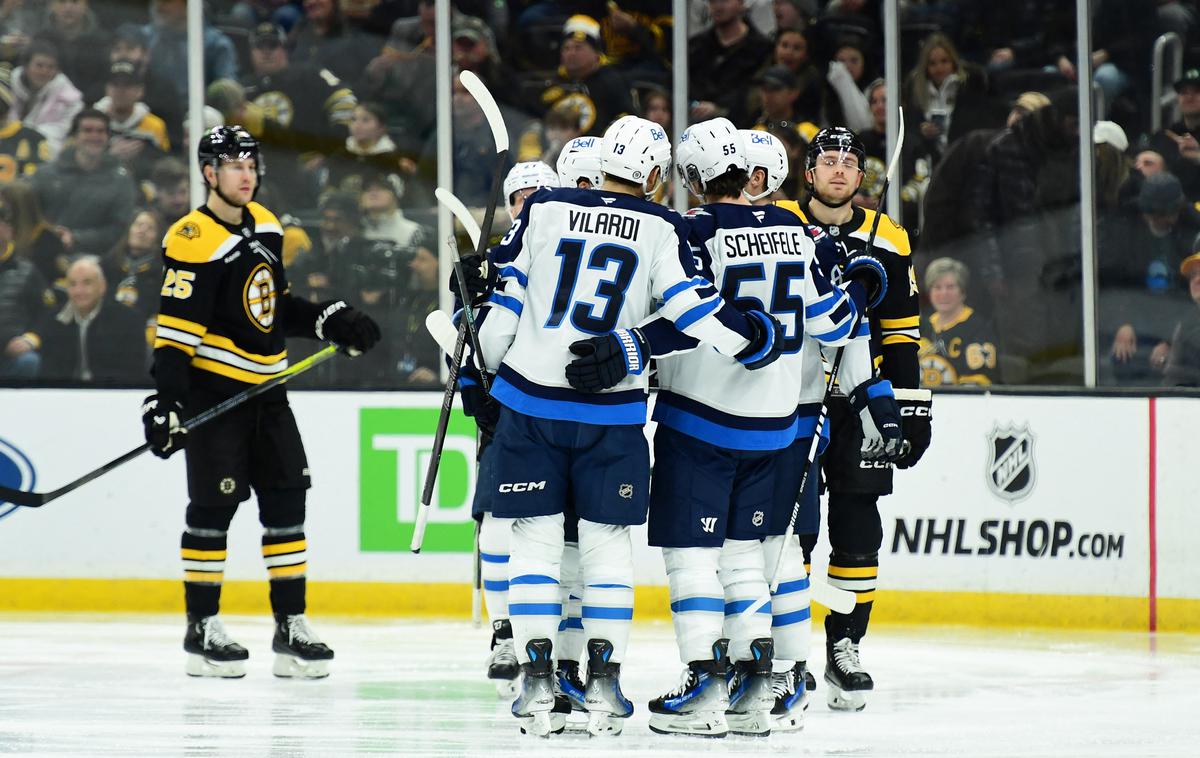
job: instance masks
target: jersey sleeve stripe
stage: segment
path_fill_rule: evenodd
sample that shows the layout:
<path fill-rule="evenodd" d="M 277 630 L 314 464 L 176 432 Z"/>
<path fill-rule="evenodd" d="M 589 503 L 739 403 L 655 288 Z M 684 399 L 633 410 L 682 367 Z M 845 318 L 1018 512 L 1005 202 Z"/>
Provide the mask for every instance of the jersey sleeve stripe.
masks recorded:
<path fill-rule="evenodd" d="M 528 276 L 519 269 L 514 266 L 504 266 L 499 269 L 499 274 L 501 278 L 514 278 L 522 288 L 527 288 L 528 284 Z"/>
<path fill-rule="evenodd" d="M 521 315 L 523 308 L 522 302 L 516 298 L 498 293 L 493 293 L 488 299 L 488 302 L 501 306 L 512 312 L 517 316 Z"/>
<path fill-rule="evenodd" d="M 202 336 L 207 332 L 207 328 L 200 324 L 177 317 L 160 313 L 157 318 L 157 324 L 200 336 Z"/>
<path fill-rule="evenodd" d="M 182 352 L 190 358 L 195 355 L 196 349 L 194 346 L 184 344 L 160 337 L 155 339 L 153 347 L 156 350 L 162 347 L 168 347 L 176 349 Z"/>
<path fill-rule="evenodd" d="M 276 234 L 282 236 L 283 234 L 283 228 L 277 223 L 268 222 L 264 223 L 256 223 L 255 230 L 256 235 L 265 234 Z"/>
<path fill-rule="evenodd" d="M 879 322 L 881 329 L 889 330 L 908 329 L 919 327 L 919 316 L 911 316 L 913 317 L 898 318 L 892 319 L 880 318 Z"/>
<path fill-rule="evenodd" d="M 233 352 L 202 344 L 196 351 L 197 358 L 208 358 L 246 371 L 268 375 L 274 375 L 286 369 L 288 365 L 286 358 L 271 364 L 264 364 L 243 358 Z"/>
<path fill-rule="evenodd" d="M 247 384 L 260 384 L 271 378 L 275 374 L 263 374 L 238 368 L 218 361 L 200 357 L 195 357 L 192 362 L 192 366 L 197 369 L 206 371 Z"/>
<path fill-rule="evenodd" d="M 845 321 L 837 326 L 833 329 L 827 332 L 813 335 L 816 340 L 823 342 L 834 342 L 843 339 L 850 331 L 853 324 L 849 321 Z"/>
<path fill-rule="evenodd" d="M 226 351 L 259 364 L 273 365 L 286 358 L 286 350 L 273 355 L 262 355 L 249 352 L 240 348 L 228 338 L 214 333 L 209 333 L 201 340 L 201 344 Z"/>
<path fill-rule="evenodd" d="M 830 311 L 837 303 L 839 299 L 838 293 L 831 292 L 830 294 L 811 304 L 805 306 L 805 318 L 810 319 L 819 317 Z"/>
<path fill-rule="evenodd" d="M 663 294 L 663 302 L 668 301 L 678 294 L 689 289 L 703 286 L 709 282 L 701 278 L 694 278 L 688 281 L 678 283 L 666 289 Z"/>
<path fill-rule="evenodd" d="M 695 306 L 685 312 L 678 318 L 674 320 L 676 328 L 683 332 L 689 326 L 715 311 L 721 304 L 720 299 L 712 299 Z"/>
<path fill-rule="evenodd" d="M 882 339 L 882 345 L 899 344 L 919 344 L 919 340 L 910 336 L 902 334 L 893 334 L 887 336 Z"/>
<path fill-rule="evenodd" d="M 156 328 L 156 337 L 166 339 L 195 348 L 201 343 L 203 337 L 186 332 L 160 325 Z"/>

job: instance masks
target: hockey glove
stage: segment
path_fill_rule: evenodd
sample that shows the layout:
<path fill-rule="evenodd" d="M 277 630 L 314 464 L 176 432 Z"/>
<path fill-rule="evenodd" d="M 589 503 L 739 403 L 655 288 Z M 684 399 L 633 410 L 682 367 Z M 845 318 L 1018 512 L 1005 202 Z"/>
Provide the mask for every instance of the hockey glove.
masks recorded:
<path fill-rule="evenodd" d="M 161 398 L 157 395 L 151 395 L 145 399 L 142 408 L 142 416 L 145 438 L 155 456 L 166 459 L 185 446 L 187 431 L 181 424 L 180 417 L 184 409 L 180 402 Z"/>
<path fill-rule="evenodd" d="M 478 369 L 470 365 L 466 365 L 460 370 L 459 385 L 464 414 L 475 419 L 478 429 L 485 440 L 490 440 L 494 435 L 501 408 L 500 403 L 484 390 Z"/>
<path fill-rule="evenodd" d="M 859 414 L 863 433 L 861 456 L 863 460 L 896 461 L 902 452 L 903 442 L 901 416 L 890 381 L 874 378 L 863 383 L 853 390 L 849 396 L 850 404 Z"/>
<path fill-rule="evenodd" d="M 476 255 L 469 255 L 461 258 L 460 263 L 463 271 L 464 285 L 472 306 L 477 306 L 485 300 L 489 294 L 495 290 L 499 277 L 497 269 L 486 260 Z M 453 296 L 461 300 L 462 296 L 459 286 L 457 271 L 452 269 L 449 282 L 449 289 Z"/>
<path fill-rule="evenodd" d="M 638 328 L 616 330 L 606 335 L 576 341 L 569 346 L 570 351 L 578 357 L 566 367 L 566 377 L 571 387 L 579 391 L 595 393 L 613 387 L 629 375 L 640 375 L 645 371 L 650 355 L 649 345 Z"/>
<path fill-rule="evenodd" d="M 381 338 L 380 328 L 376 322 L 365 314 L 349 306 L 343 301 L 337 301 L 327 305 L 317 317 L 314 328 L 317 339 L 331 342 L 342 348 L 352 357 L 359 355 L 371 349 Z"/>
<path fill-rule="evenodd" d="M 905 450 L 896 462 L 896 467 L 904 469 L 914 466 L 924 454 L 931 442 L 931 412 L 932 396 L 930 390 L 914 389 L 896 389 L 895 394 L 900 410 L 905 441 Z"/>
<path fill-rule="evenodd" d="M 771 315 L 762 311 L 753 310 L 743 313 L 756 333 L 748 346 L 734 357 L 749 370 L 756 370 L 767 366 L 776 361 L 782 354 L 784 346 L 784 333 L 782 325 Z"/>
<path fill-rule="evenodd" d="M 882 302 L 889 286 L 886 269 L 881 260 L 873 255 L 862 253 L 848 259 L 843 268 L 842 279 L 847 285 L 847 291 L 860 307 L 875 308 Z M 858 284 L 862 289 L 861 302 L 850 289 L 852 284 Z"/>

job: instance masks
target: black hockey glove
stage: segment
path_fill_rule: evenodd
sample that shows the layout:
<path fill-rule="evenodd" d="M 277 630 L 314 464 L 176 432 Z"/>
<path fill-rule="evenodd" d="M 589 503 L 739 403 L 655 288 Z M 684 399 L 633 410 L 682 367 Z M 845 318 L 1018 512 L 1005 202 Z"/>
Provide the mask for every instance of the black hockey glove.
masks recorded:
<path fill-rule="evenodd" d="M 782 325 L 771 315 L 762 311 L 753 310 L 743 313 L 756 332 L 748 346 L 734 357 L 749 370 L 756 370 L 767 366 L 776 361 L 782 354 L 784 343 L 784 333 Z"/>
<path fill-rule="evenodd" d="M 863 460 L 896 461 L 904 450 L 903 441 L 901 415 L 890 381 L 874 378 L 863 383 L 853 390 L 849 397 L 850 405 L 859 413 L 863 434 L 861 456 Z"/>
<path fill-rule="evenodd" d="M 466 365 L 461 369 L 459 384 L 464 414 L 474 419 L 480 432 L 487 441 L 494 435 L 501 408 L 500 403 L 484 391 L 479 372 L 474 366 Z"/>
<path fill-rule="evenodd" d="M 568 382 L 576 390 L 595 393 L 613 387 L 629 375 L 640 375 L 645 371 L 650 355 L 649 345 L 638 328 L 616 330 L 606 335 L 576 341 L 569 346 L 569 350 L 578 357 L 567 366 L 565 371 Z"/>
<path fill-rule="evenodd" d="M 178 401 L 162 399 L 156 394 L 145 398 L 142 408 L 142 416 L 145 438 L 153 454 L 164 459 L 168 458 L 175 452 L 186 447 L 187 431 L 181 426 L 182 404 Z"/>
<path fill-rule="evenodd" d="M 476 255 L 468 255 L 461 258 L 461 264 L 465 287 L 472 306 L 477 306 L 481 303 L 495 290 L 499 279 L 498 270 L 487 261 Z M 462 295 L 459 288 L 457 272 L 452 267 L 449 283 L 449 290 L 455 297 L 461 299 Z"/>
<path fill-rule="evenodd" d="M 882 302 L 886 294 L 888 286 L 888 278 L 885 266 L 880 259 L 867 253 L 861 253 L 848 259 L 843 267 L 842 280 L 847 286 L 847 290 L 851 284 L 858 284 L 863 290 L 864 303 L 855 298 L 857 305 L 864 305 L 868 308 L 875 308 Z"/>
<path fill-rule="evenodd" d="M 381 338 L 380 328 L 376 322 L 365 314 L 351 307 L 343 301 L 337 301 L 326 305 L 316 319 L 314 330 L 318 339 L 331 342 L 344 349 L 352 358 L 371 349 Z"/>
<path fill-rule="evenodd" d="M 901 415 L 905 441 L 905 450 L 896 462 L 898 468 L 905 469 L 914 466 L 924 454 L 931 442 L 931 412 L 932 396 L 930 390 L 914 389 L 897 389 L 895 393 Z"/>

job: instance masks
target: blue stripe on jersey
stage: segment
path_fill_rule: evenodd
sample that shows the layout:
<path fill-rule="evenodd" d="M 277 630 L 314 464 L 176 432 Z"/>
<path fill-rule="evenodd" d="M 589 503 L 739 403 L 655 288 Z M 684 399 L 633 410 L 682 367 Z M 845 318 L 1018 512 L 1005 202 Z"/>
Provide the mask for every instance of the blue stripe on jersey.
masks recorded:
<path fill-rule="evenodd" d="M 838 293 L 831 293 L 813 303 L 806 305 L 805 310 L 805 317 L 809 319 L 818 317 L 826 313 L 833 308 L 839 297 Z"/>
<path fill-rule="evenodd" d="M 871 332 L 869 320 L 865 318 L 860 321 L 859 329 L 855 336 L 858 337 L 869 337 Z"/>
<path fill-rule="evenodd" d="M 674 321 L 675 325 L 680 331 L 684 331 L 688 327 L 714 311 L 723 304 L 720 299 L 715 298 L 704 302 L 703 302 L 691 308 Z"/>
<path fill-rule="evenodd" d="M 798 610 L 776 616 L 772 620 L 772 628 L 779 627 L 801 622 L 809 619 L 811 615 L 810 608 L 803 608 Z"/>
<path fill-rule="evenodd" d="M 758 601 L 752 600 L 738 600 L 725 603 L 724 612 L 727 616 L 741 613 Z M 768 602 L 754 612 L 760 613 L 771 614 L 771 603 Z"/>
<path fill-rule="evenodd" d="M 653 416 L 656 421 L 682 433 L 718 447 L 737 450 L 779 450 L 789 447 L 797 437 L 795 413 L 785 417 L 754 418 L 734 416 L 706 406 L 693 400 L 666 390 L 659 391 Z"/>
<path fill-rule="evenodd" d="M 708 597 L 690 597 L 670 603 L 671 611 L 675 613 L 694 611 L 713 612 L 724 612 L 724 602 L 723 598 Z"/>
<path fill-rule="evenodd" d="M 510 277 L 515 278 L 522 288 L 527 288 L 528 284 L 528 278 L 526 274 L 513 266 L 504 266 L 499 269 L 499 275 L 501 278 Z"/>
<path fill-rule="evenodd" d="M 482 561 L 492 563 L 508 563 L 510 559 L 509 554 L 493 554 L 481 552 L 480 555 Z"/>
<path fill-rule="evenodd" d="M 490 591 L 507 591 L 509 588 L 509 581 L 505 580 L 483 580 L 483 589 Z"/>
<path fill-rule="evenodd" d="M 511 311 L 518 316 L 522 314 L 523 305 L 520 301 L 510 296 L 504 295 L 498 292 L 494 292 L 488 299 L 488 302 L 504 307 Z"/>
<path fill-rule="evenodd" d="M 556 420 L 573 421 L 605 426 L 628 425 L 644 425 L 646 418 L 646 391 L 639 389 L 616 392 L 582 393 L 566 388 L 548 387 L 532 382 L 502 363 L 490 393 L 506 407 L 529 416 Z"/>
<path fill-rule="evenodd" d="M 670 300 L 676 295 L 689 289 L 699 287 L 709 283 L 701 278 L 694 278 L 688 281 L 681 282 L 670 287 L 664 292 L 662 299 L 664 303 Z"/>
<path fill-rule="evenodd" d="M 627 620 L 631 620 L 633 613 L 633 607 L 611 607 L 586 606 L 582 606 L 581 615 L 583 619 Z"/>
<path fill-rule="evenodd" d="M 810 586 L 808 577 L 781 583 L 776 592 L 772 595 L 780 595 L 803 591 L 809 589 Z"/>
<path fill-rule="evenodd" d="M 846 336 L 851 330 L 853 326 L 852 321 L 847 320 L 828 332 L 811 335 L 818 341 L 826 341 L 831 342 L 839 340 Z"/>

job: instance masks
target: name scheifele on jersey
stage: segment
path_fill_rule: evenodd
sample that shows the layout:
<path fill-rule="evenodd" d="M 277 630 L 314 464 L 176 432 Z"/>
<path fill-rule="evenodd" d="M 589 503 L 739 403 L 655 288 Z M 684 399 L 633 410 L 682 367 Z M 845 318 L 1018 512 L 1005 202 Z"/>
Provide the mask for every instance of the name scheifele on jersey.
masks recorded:
<path fill-rule="evenodd" d="M 191 384 L 231 393 L 265 381 L 288 368 L 284 334 L 279 321 L 279 300 L 288 288 L 282 260 L 282 228 L 277 218 L 260 204 L 250 203 L 245 209 L 242 223 L 234 228 L 217 219 L 206 207 L 197 208 L 171 226 L 163 240 L 164 274 L 155 342 L 156 370 L 161 351 L 179 351 L 189 360 Z"/>

